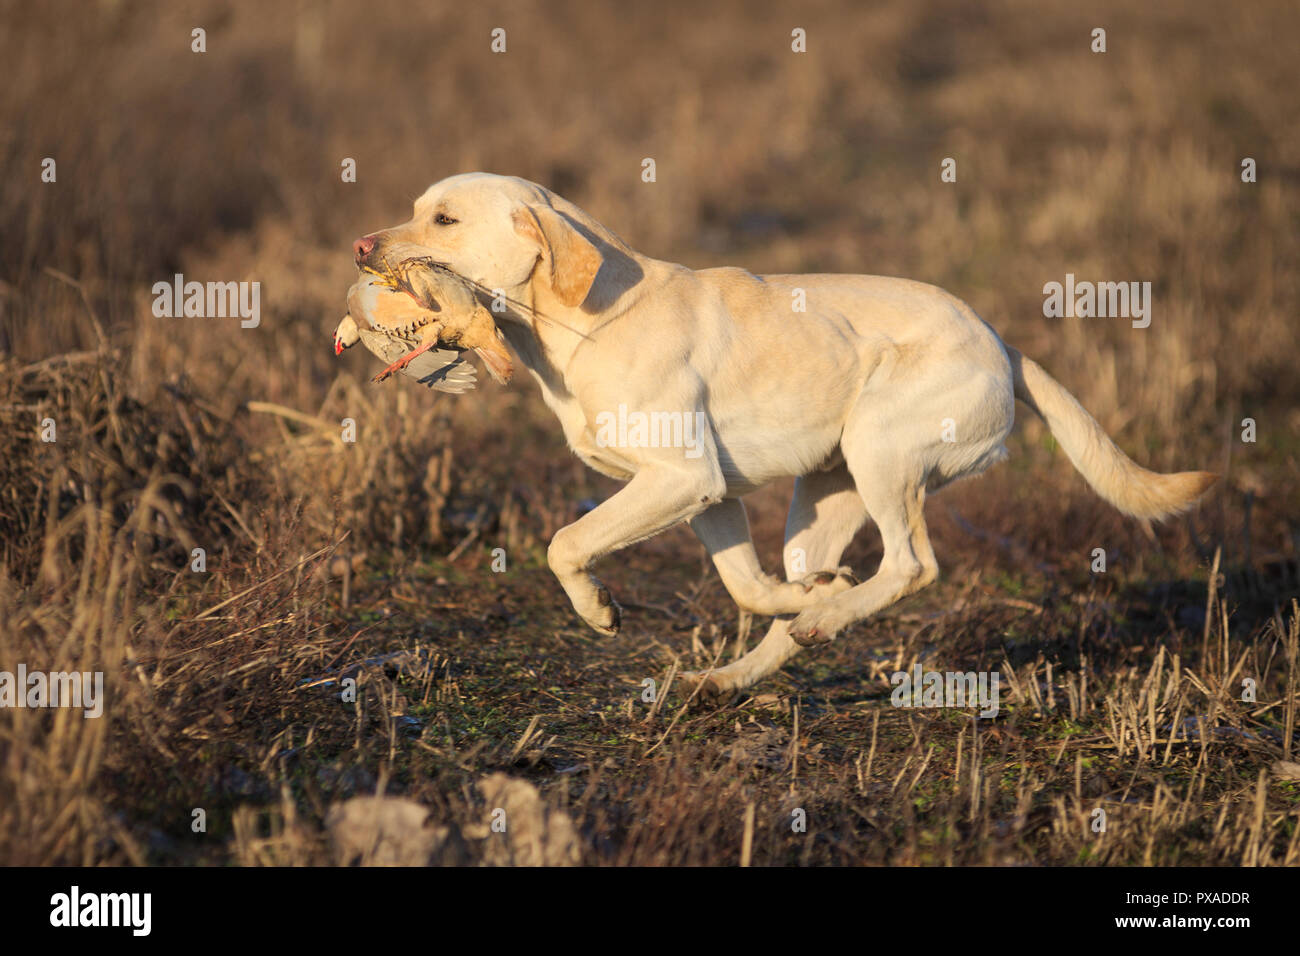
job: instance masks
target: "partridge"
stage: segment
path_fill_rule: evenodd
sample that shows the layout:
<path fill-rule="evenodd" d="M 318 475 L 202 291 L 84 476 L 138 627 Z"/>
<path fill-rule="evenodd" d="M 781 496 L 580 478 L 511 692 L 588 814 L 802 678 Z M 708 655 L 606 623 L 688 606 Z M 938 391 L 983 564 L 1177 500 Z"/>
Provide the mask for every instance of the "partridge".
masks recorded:
<path fill-rule="evenodd" d="M 463 352 L 450 349 L 433 349 L 423 353 L 408 364 L 402 372 L 433 389 L 457 394 L 472 390 L 476 385 L 475 367 L 463 360 Z M 334 334 L 336 356 L 362 340 L 369 351 L 386 363 L 394 362 L 409 351 L 410 345 L 404 340 L 369 327 L 361 328 L 349 313 L 339 324 Z"/>
<path fill-rule="evenodd" d="M 382 381 L 395 371 L 406 371 L 412 362 L 427 354 L 446 355 L 445 350 L 434 349 L 440 342 L 461 349 L 475 349 L 494 379 L 505 385 L 514 371 L 503 337 L 489 313 L 478 300 L 474 286 L 452 272 L 424 257 L 400 261 L 395 268 L 363 275 L 348 293 L 349 317 L 358 337 L 366 341 L 368 330 L 396 347 L 384 350 L 386 359 L 395 359 L 373 381 Z M 347 317 L 336 332 L 336 354 L 348 346 L 352 333 Z M 367 340 L 367 346 L 379 353 Z"/>

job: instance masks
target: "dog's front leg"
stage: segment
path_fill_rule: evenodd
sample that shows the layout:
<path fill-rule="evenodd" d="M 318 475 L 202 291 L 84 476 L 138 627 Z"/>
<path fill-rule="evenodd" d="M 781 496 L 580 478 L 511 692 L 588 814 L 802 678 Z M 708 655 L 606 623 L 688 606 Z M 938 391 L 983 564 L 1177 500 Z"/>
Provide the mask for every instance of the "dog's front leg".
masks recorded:
<path fill-rule="evenodd" d="M 654 464 L 639 471 L 621 490 L 580 519 L 556 532 L 548 550 L 548 563 L 562 585 L 576 612 L 601 635 L 616 635 L 621 624 L 621 609 L 589 568 L 602 556 L 650 537 L 696 515 L 722 500 L 726 484 L 715 462 L 705 456 L 695 469 Z"/>

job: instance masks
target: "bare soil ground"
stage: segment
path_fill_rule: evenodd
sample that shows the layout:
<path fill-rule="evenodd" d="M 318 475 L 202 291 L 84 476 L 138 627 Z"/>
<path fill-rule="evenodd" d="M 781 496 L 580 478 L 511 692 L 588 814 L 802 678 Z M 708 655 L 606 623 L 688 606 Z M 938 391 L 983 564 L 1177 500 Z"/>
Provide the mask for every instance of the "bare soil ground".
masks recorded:
<path fill-rule="evenodd" d="M 267 864 L 355 862 L 338 823 L 351 799 L 378 794 L 413 801 L 429 815 L 417 856 L 441 863 L 1294 865 L 1300 861 L 1300 767 L 1296 766 L 1300 405 L 1294 355 L 1300 299 L 1300 153 L 1294 4 L 1060 7 L 1013 0 L 994 4 L 715 4 L 361 7 L 344 3 L 43 6 L 1 5 L 0 157 L 0 669 L 105 671 L 104 717 L 63 710 L 0 709 L 0 863 Z M 705 708 L 670 687 L 673 673 L 728 660 L 761 637 L 767 622 L 740 618 L 694 537 L 679 528 L 607 560 L 600 572 L 625 607 L 623 633 L 609 641 L 582 627 L 544 564 L 549 536 L 615 487 L 574 460 L 530 382 L 439 397 L 403 380 L 372 387 L 373 361 L 328 347 L 351 278 L 350 239 L 407 217 L 410 200 L 438 177 L 475 168 L 522 175 L 560 190 L 647 253 L 701 267 L 734 263 L 758 272 L 843 271 L 904 275 L 947 287 L 1061 379 L 1137 461 L 1160 470 L 1207 468 L 1225 476 L 1200 509 L 1147 535 L 1094 498 L 1040 425 L 1023 412 L 1006 464 L 927 503 L 941 580 L 736 700 Z M 1153 323 L 1042 317 L 1042 285 L 1065 277 L 1154 282 Z M 192 279 L 262 282 L 263 321 L 154 318 L 149 287 L 179 271 Z M 889 674 L 924 670 L 1001 672 L 1000 714 L 892 707 Z M 754 495 L 750 514 L 768 567 L 777 565 L 788 484 Z M 861 574 L 875 569 L 879 542 L 868 528 L 846 558 Z M 508 53 L 487 52 L 492 27 L 508 28 Z M 808 29 L 809 53 L 790 53 L 792 27 Z M 1108 53 L 1090 53 L 1090 30 L 1107 27 Z M 208 53 L 190 52 L 193 27 L 208 29 Z M 340 182 L 342 158 L 358 160 L 358 183 Z M 42 158 L 57 158 L 58 182 L 40 182 Z M 939 181 L 946 156 L 958 158 L 958 183 Z M 1244 156 L 1258 160 L 1259 182 L 1240 181 Z M 339 441 L 341 419 L 357 421 L 358 441 Z M 645 156 L 657 159 L 657 183 L 640 182 Z M 500 806 L 513 822 L 505 835 L 490 826 Z M 371 846 L 362 862 L 393 862 Z"/>

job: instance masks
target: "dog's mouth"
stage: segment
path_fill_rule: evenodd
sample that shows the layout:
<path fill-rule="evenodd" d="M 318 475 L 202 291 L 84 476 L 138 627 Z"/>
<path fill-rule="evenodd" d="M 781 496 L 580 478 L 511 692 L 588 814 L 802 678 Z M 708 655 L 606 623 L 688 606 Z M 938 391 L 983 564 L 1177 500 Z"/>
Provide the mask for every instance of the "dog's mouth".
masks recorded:
<path fill-rule="evenodd" d="M 412 270 L 420 269 L 437 270 L 464 284 L 472 284 L 430 256 L 421 254 L 405 255 L 397 259 L 381 254 L 377 260 L 358 261 L 358 268 L 361 273 L 375 276 L 383 286 L 394 292 L 404 292 L 423 308 L 435 312 L 442 312 L 442 306 L 436 299 L 424 298 L 417 294 L 410 281 L 409 274 Z"/>

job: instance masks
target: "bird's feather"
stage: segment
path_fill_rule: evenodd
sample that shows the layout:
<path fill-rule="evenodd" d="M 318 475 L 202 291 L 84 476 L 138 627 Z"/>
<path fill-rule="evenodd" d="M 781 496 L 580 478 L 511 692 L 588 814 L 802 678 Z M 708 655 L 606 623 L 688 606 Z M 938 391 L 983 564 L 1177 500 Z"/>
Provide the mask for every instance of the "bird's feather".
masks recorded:
<path fill-rule="evenodd" d="M 463 359 L 464 352 L 448 349 L 431 349 L 417 356 L 403 369 L 402 373 L 433 389 L 458 394 L 472 390 L 476 385 L 476 369 Z M 386 364 L 394 362 L 412 349 L 410 345 L 401 340 L 359 325 L 360 340 L 368 349 Z"/>
<path fill-rule="evenodd" d="M 451 391 L 464 391 L 474 387 L 472 368 L 460 358 L 464 351 L 418 350 L 434 343 L 431 335 L 459 350 L 475 349 L 493 378 L 503 384 L 509 382 L 514 369 L 502 335 L 486 308 L 480 302 L 474 285 L 430 259 L 419 257 L 400 261 L 394 269 L 385 262 L 385 272 L 367 268 L 348 292 L 348 307 L 359 336 L 370 351 L 394 365 L 405 356 L 415 354 L 403 371 L 433 387 Z M 449 354 L 471 371 L 468 376 L 456 371 L 441 371 Z"/>

